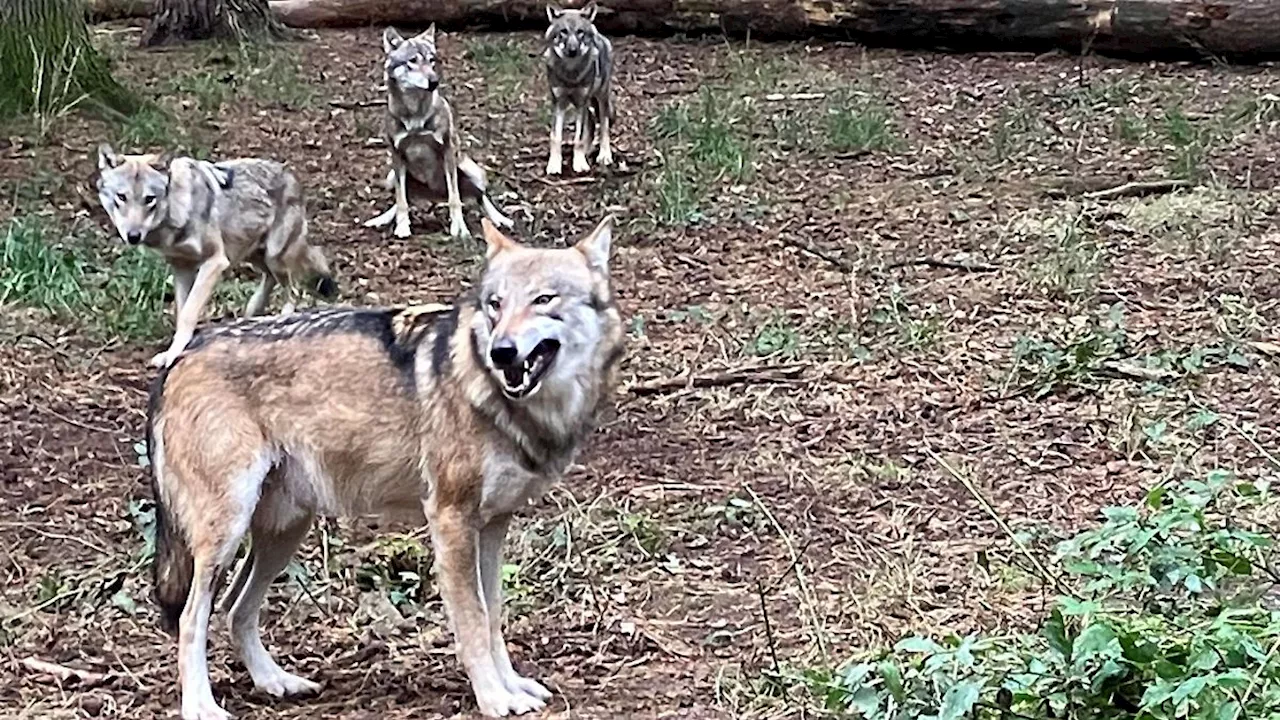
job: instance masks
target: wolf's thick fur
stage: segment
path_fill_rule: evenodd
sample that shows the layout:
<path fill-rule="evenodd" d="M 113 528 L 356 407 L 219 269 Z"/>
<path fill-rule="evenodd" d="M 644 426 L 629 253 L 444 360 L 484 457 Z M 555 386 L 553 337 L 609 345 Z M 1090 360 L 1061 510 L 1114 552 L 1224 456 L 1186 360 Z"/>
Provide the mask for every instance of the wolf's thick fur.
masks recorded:
<path fill-rule="evenodd" d="M 549 4 L 545 10 L 550 24 L 545 34 L 547 47 L 544 53 L 548 74 L 553 111 L 550 155 L 546 170 L 549 175 L 561 174 L 563 134 L 566 113 L 572 108 L 575 119 L 575 136 L 572 167 L 575 172 L 589 171 L 587 158 L 597 126 L 599 130 L 599 150 L 596 161 L 603 167 L 613 163 L 610 131 L 615 115 L 611 89 L 612 67 L 612 43 L 597 30 L 593 22 L 597 12 L 596 2 L 592 1 L 580 10 L 563 9 Z"/>
<path fill-rule="evenodd" d="M 293 310 L 293 284 L 302 280 L 314 293 L 330 299 L 338 292 L 324 252 L 306 242 L 307 223 L 301 186 L 294 174 L 278 162 L 253 157 L 212 163 L 181 156 L 170 161 L 162 155 L 118 155 L 106 144 L 99 147 L 97 187 L 101 204 L 124 241 L 153 248 L 165 258 L 173 272 L 176 325 L 170 348 L 152 358 L 152 365 L 171 365 L 191 339 L 202 312 L 223 272 L 233 264 L 249 263 L 262 272 L 261 283 L 245 309 L 246 317 L 262 313 L 277 282 L 286 289 L 285 312 Z"/>
<path fill-rule="evenodd" d="M 180 360 L 163 374 L 155 387 L 148 423 L 158 516 L 156 593 L 169 618 L 178 615 L 183 719 L 225 719 L 211 692 L 206 663 L 207 631 L 215 586 L 246 531 L 252 535 L 251 553 L 226 595 L 233 639 L 256 686 L 275 696 L 315 691 L 319 686 L 283 671 L 265 650 L 258 633 L 259 606 L 271 581 L 283 570 L 317 515 L 377 514 L 429 522 L 440 590 L 479 709 L 491 717 L 542 709 L 551 693 L 513 670 L 501 629 L 501 548 L 511 514 L 536 498 L 564 472 L 613 386 L 613 371 L 622 352 L 623 325 L 610 288 L 608 264 L 612 217 L 571 249 L 530 249 L 505 238 L 487 219 L 482 222 L 489 252 L 480 283 L 454 305 L 384 310 L 332 309 L 247 321 L 201 331 Z"/>
<path fill-rule="evenodd" d="M 365 222 L 365 227 L 384 227 L 394 222 L 395 237 L 408 237 L 410 233 L 408 195 L 432 202 L 446 201 L 449 209 L 451 235 L 460 239 L 470 235 L 462 214 L 462 197 L 477 200 L 486 216 L 500 227 L 511 227 L 514 223 L 498 210 L 488 195 L 486 174 L 483 169 L 463 153 L 451 107 L 439 89 L 440 76 L 436 63 L 435 24 L 421 34 L 405 40 L 393 27 L 384 30 L 385 74 L 387 89 L 387 110 L 384 127 L 384 137 L 393 165 L 384 183 L 395 195 L 394 205 L 383 213 Z"/>

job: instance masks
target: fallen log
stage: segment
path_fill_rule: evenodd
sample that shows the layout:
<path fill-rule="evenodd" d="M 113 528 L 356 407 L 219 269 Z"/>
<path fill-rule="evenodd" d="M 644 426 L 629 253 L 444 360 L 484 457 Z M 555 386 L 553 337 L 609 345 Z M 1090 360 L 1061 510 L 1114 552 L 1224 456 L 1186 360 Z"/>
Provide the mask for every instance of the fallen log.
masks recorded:
<path fill-rule="evenodd" d="M 649 35 L 723 33 L 731 36 L 775 39 L 815 37 L 856 41 L 867 44 L 960 51 L 1091 51 L 1114 56 L 1153 59 L 1223 59 L 1241 61 L 1280 59 L 1280 0 L 612 0 L 603 4 L 595 22 L 605 33 Z M 271 7 L 286 25 L 305 28 L 389 25 L 424 26 L 432 21 L 445 28 L 478 27 L 514 30 L 546 27 L 543 0 L 271 0 Z M 146 0 L 89 0 L 90 8 L 121 8 Z"/>

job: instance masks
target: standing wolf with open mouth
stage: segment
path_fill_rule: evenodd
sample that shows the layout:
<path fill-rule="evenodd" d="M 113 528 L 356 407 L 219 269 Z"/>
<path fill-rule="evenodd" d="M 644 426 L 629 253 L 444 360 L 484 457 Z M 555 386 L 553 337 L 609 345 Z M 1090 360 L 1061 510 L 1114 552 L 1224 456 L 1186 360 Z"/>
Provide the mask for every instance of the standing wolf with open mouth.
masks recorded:
<path fill-rule="evenodd" d="M 263 313 L 276 284 L 283 284 L 286 295 L 283 312 L 292 313 L 294 284 L 302 280 L 313 293 L 330 300 L 339 292 L 323 251 L 307 242 L 307 225 L 302 188 L 296 176 L 282 163 L 260 158 L 241 158 L 214 163 L 186 157 L 117 154 L 108 144 L 99 146 L 97 187 L 100 201 L 122 239 L 131 245 L 142 244 L 160 253 L 172 268 L 175 299 L 175 333 L 167 350 L 151 358 L 153 367 L 172 364 L 191 339 L 205 307 L 224 271 L 236 264 L 249 263 L 261 272 L 260 284 L 245 308 L 245 317 Z"/>
<path fill-rule="evenodd" d="M 385 181 L 386 186 L 394 191 L 395 203 L 383 213 L 365 222 L 365 227 L 384 227 L 394 222 L 394 236 L 402 238 L 411 235 L 408 198 L 410 194 L 432 202 L 447 201 L 449 212 L 451 237 L 464 238 L 471 236 L 462 215 L 462 197 L 478 200 L 486 216 L 498 226 L 511 228 L 514 224 L 496 208 L 487 192 L 487 179 L 483 169 L 463 153 L 451 106 L 440 91 L 440 75 L 437 68 L 436 33 L 434 23 L 424 33 L 405 40 L 394 28 L 387 28 L 383 35 L 387 97 L 384 137 L 389 149 L 392 167 Z"/>
<path fill-rule="evenodd" d="M 224 597 L 234 643 L 256 687 L 274 696 L 316 692 L 319 686 L 283 670 L 269 655 L 258 633 L 259 608 L 270 583 L 284 570 L 317 515 L 379 514 L 429 522 L 439 588 L 480 711 L 491 717 L 542 709 L 552 693 L 514 670 L 502 632 L 501 549 L 512 514 L 541 495 L 566 469 L 610 394 L 623 345 L 623 324 L 610 287 L 609 261 L 612 216 L 570 249 L 531 249 L 504 237 L 488 220 L 481 221 L 489 250 L 480 282 L 454 305 L 401 309 L 331 309 L 214 327 L 197 335 L 182 358 L 156 379 L 146 430 L 156 503 L 155 591 L 169 629 L 177 624 L 183 720 L 222 720 L 228 717 L 213 697 L 207 666 L 207 634 L 215 587 L 246 532 L 252 534 L 251 550 Z"/>
<path fill-rule="evenodd" d="M 567 112 L 571 107 L 575 114 L 575 136 L 572 165 L 574 172 L 588 172 L 587 156 L 592 146 L 595 129 L 599 128 L 599 150 L 597 161 L 602 166 L 613 164 L 610 129 L 614 119 L 614 107 L 611 92 L 612 60 L 612 45 L 609 39 L 598 32 L 593 22 L 597 12 L 597 4 L 592 0 L 581 10 L 564 9 L 548 4 L 546 11 L 550 25 L 544 35 L 548 46 L 544 52 L 553 106 L 550 156 L 546 169 L 548 175 L 559 175 L 562 170 L 563 131 Z"/>

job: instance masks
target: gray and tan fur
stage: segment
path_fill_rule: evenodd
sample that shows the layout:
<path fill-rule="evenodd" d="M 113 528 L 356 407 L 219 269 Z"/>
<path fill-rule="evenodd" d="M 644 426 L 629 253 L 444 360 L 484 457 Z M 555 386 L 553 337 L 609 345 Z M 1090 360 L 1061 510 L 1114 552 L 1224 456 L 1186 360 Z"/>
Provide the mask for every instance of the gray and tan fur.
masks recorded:
<path fill-rule="evenodd" d="M 567 112 L 573 110 L 575 120 L 575 133 L 572 168 L 576 172 L 587 172 L 589 168 L 587 157 L 597 128 L 599 133 L 599 150 L 596 161 L 603 167 L 613 163 L 610 132 L 615 115 L 611 89 L 612 69 L 612 45 L 609 39 L 597 31 L 593 21 L 597 12 L 596 2 L 591 1 L 581 10 L 564 9 L 548 4 L 546 11 L 550 24 L 545 34 L 547 47 L 544 53 L 553 107 L 550 155 L 546 170 L 549 175 L 559 175 L 562 170 L 563 131 Z"/>
<path fill-rule="evenodd" d="M 152 366 L 170 365 L 186 347 L 222 273 L 234 264 L 249 263 L 262 273 L 260 284 L 244 310 L 247 317 L 263 313 L 276 284 L 284 285 L 286 293 L 284 312 L 293 312 L 293 285 L 300 281 L 318 295 L 333 299 L 338 291 L 323 251 L 307 243 L 307 223 L 301 186 L 294 174 L 278 162 L 253 157 L 213 163 L 180 156 L 171 160 L 162 155 L 123 155 L 104 144 L 99 147 L 97 189 L 101 203 L 121 238 L 131 245 L 142 244 L 158 252 L 172 266 L 175 301 L 175 333 L 167 350 L 152 357 Z"/>
<path fill-rule="evenodd" d="M 394 236 L 403 238 L 411 235 L 408 200 L 411 195 L 434 203 L 446 201 L 449 211 L 451 237 L 462 238 L 471 236 L 462 215 L 462 198 L 477 200 L 486 216 L 500 227 L 510 227 L 514 224 L 498 210 L 488 195 L 486 174 L 482 168 L 462 152 L 459 135 L 451 107 L 441 92 L 433 23 L 423 34 L 405 39 L 393 28 L 387 28 L 383 35 L 387 97 L 384 138 L 389 149 L 392 167 L 384 183 L 394 194 L 394 204 L 383 213 L 365 222 L 365 227 L 384 227 L 394 222 Z"/>
<path fill-rule="evenodd" d="M 454 305 L 393 309 L 329 309 L 240 322 L 201 331 L 180 360 L 160 375 L 153 387 L 147 429 L 157 511 L 156 595 L 170 630 L 177 625 L 183 720 L 222 720 L 227 717 L 212 694 L 205 651 L 215 589 L 246 532 L 252 537 L 251 549 L 224 597 L 234 643 L 256 687 L 275 697 L 315 692 L 320 686 L 285 671 L 271 658 L 258 633 L 259 608 L 269 585 L 283 571 L 317 515 L 375 515 L 429 523 L 440 591 L 479 710 L 490 717 L 541 710 L 552 693 L 514 670 L 502 632 L 501 549 L 512 514 L 540 496 L 564 472 L 593 426 L 597 410 L 610 397 L 616 365 L 623 351 L 623 326 L 612 292 L 608 267 L 613 217 L 608 218 L 570 249 L 533 249 L 514 243 L 484 219 L 487 262 L 478 284 Z"/>

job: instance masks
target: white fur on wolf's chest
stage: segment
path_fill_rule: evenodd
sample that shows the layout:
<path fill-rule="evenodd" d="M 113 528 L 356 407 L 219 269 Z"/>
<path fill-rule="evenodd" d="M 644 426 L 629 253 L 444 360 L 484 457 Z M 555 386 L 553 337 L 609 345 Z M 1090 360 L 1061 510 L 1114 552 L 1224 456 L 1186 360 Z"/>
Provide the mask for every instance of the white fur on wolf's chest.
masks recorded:
<path fill-rule="evenodd" d="M 492 453 L 485 457 L 480 507 L 481 513 L 486 519 L 512 513 L 540 498 L 558 479 L 558 473 L 547 473 L 531 472 L 510 456 L 503 453 Z"/>

